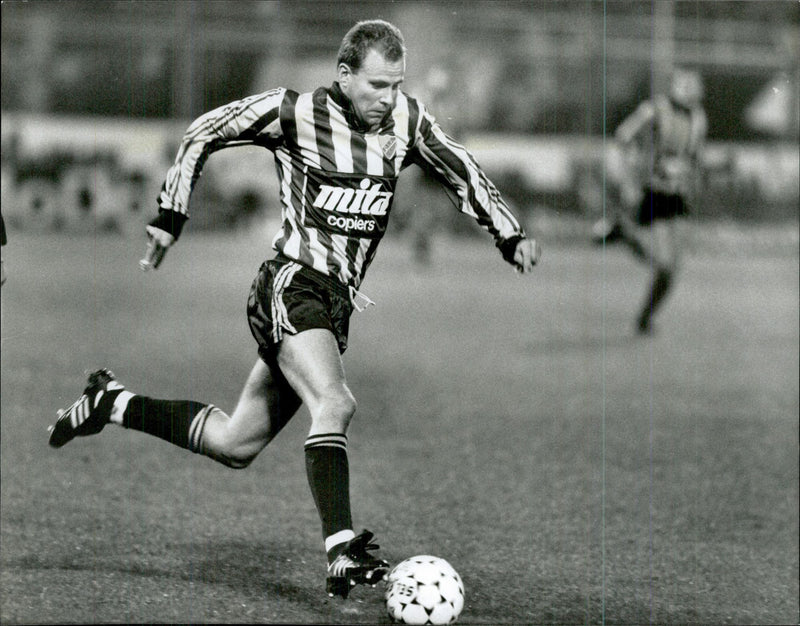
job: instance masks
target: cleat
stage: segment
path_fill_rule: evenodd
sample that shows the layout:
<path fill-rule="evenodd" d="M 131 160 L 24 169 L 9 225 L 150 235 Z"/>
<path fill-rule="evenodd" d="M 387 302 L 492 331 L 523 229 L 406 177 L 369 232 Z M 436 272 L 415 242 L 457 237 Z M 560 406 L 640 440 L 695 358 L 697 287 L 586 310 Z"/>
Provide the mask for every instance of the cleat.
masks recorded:
<path fill-rule="evenodd" d="M 604 218 L 594 224 L 592 231 L 592 241 L 595 245 L 599 245 L 613 243 L 621 240 L 623 236 L 622 226 L 617 220 L 611 221 Z"/>
<path fill-rule="evenodd" d="M 650 336 L 654 334 L 654 329 L 652 324 L 649 319 L 638 319 L 636 326 L 636 333 L 640 336 Z"/>
<path fill-rule="evenodd" d="M 102 369 L 93 372 L 88 375 L 87 385 L 82 394 L 69 408 L 58 410 L 56 423 L 49 427 L 49 446 L 56 448 L 60 448 L 77 436 L 88 436 L 100 432 L 109 421 L 113 400 L 118 394 L 110 394 L 111 391 L 120 391 L 125 388 L 117 382 L 112 372 L 106 369 Z"/>
<path fill-rule="evenodd" d="M 356 536 L 346 544 L 343 550 L 328 566 L 328 575 L 326 581 L 326 590 L 329 597 L 339 596 L 346 599 L 351 589 L 359 584 L 366 584 L 374 587 L 384 579 L 389 569 L 389 562 L 376 558 L 368 553 L 379 548 L 377 544 L 371 542 L 373 535 L 370 531 L 364 530 L 361 534 Z"/>
<path fill-rule="evenodd" d="M 349 594 L 349 587 L 346 580 L 332 580 L 329 578 L 326 585 L 326 589 L 328 596 L 332 598 L 337 596 L 346 599 Z"/>

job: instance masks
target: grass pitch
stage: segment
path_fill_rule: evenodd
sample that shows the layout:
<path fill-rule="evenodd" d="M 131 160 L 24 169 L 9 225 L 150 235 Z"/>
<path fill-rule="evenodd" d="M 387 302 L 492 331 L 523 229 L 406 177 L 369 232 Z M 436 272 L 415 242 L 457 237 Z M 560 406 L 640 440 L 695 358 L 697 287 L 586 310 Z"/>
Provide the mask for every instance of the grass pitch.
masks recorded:
<path fill-rule="evenodd" d="M 394 562 L 421 552 L 444 557 L 459 571 L 467 588 L 463 624 L 798 623 L 798 255 L 749 257 L 692 252 L 651 339 L 633 336 L 633 320 L 649 275 L 621 250 L 545 244 L 542 264 L 531 277 L 517 276 L 504 264 L 488 239 L 438 243 L 431 268 L 418 268 L 403 242 L 386 240 L 362 290 L 379 304 L 353 317 L 345 364 L 359 407 L 349 435 L 354 522 L 375 531 L 384 556 Z M 256 355 L 243 312 L 249 286 L 268 245 L 268 236 L 187 234 L 156 273 L 145 275 L 136 268 L 144 238 L 12 234 L 4 253 L 10 276 L 2 291 L 2 407 L 0 543 L 0 623 L 386 623 L 381 589 L 356 589 L 347 602 L 326 598 L 320 528 L 306 482 L 302 449 L 309 416 L 301 412 L 246 471 L 234 471 L 145 435 L 112 427 L 55 451 L 47 446 L 47 425 L 84 387 L 84 369 L 109 366 L 130 389 L 157 397 L 192 398 L 232 409 Z"/>

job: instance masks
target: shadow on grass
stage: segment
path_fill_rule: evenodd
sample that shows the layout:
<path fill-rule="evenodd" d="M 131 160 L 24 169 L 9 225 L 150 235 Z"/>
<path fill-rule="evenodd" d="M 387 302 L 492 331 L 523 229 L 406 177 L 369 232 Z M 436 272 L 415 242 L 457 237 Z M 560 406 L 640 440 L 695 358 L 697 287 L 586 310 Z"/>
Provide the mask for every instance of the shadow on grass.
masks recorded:
<path fill-rule="evenodd" d="M 593 353 L 600 352 L 604 349 L 622 348 L 640 345 L 647 341 L 648 337 L 632 333 L 625 335 L 593 336 L 582 336 L 578 335 L 570 336 L 547 337 L 540 340 L 528 341 L 523 346 L 524 352 L 545 353 L 559 353 L 582 352 Z"/>
<path fill-rule="evenodd" d="M 329 598 L 325 592 L 325 557 L 310 553 L 308 561 L 297 556 L 308 552 L 308 548 L 288 541 L 279 545 L 266 542 L 229 541 L 188 542 L 168 543 L 160 550 L 143 550 L 134 546 L 124 553 L 113 550 L 75 555 L 47 553 L 30 554 L 11 560 L 5 564 L 6 569 L 18 572 L 36 572 L 37 579 L 63 581 L 58 587 L 59 603 L 73 602 L 80 597 L 85 604 L 87 613 L 77 619 L 79 623 L 90 623 L 98 617 L 94 612 L 99 604 L 121 601 L 113 592 L 113 599 L 97 600 L 96 593 L 101 589 L 124 589 L 126 598 L 150 598 L 132 607 L 124 603 L 133 621 L 163 620 L 164 615 L 214 615 L 226 624 L 234 615 L 237 622 L 270 622 L 274 618 L 286 623 L 328 623 L 332 624 L 389 623 L 383 608 L 383 588 L 356 587 L 347 600 Z M 154 586 L 161 592 L 154 595 Z"/>
<path fill-rule="evenodd" d="M 298 557 L 305 548 L 284 543 L 282 545 L 241 541 L 215 542 L 169 543 L 157 554 L 134 549 L 128 554 L 109 552 L 78 555 L 30 554 L 8 562 L 5 568 L 20 570 L 61 570 L 101 574 L 116 573 L 155 579 L 164 578 L 208 585 L 222 585 L 242 593 L 260 596 L 279 596 L 287 600 L 305 604 L 318 603 L 324 583 L 324 563 L 315 558 L 310 565 Z"/>

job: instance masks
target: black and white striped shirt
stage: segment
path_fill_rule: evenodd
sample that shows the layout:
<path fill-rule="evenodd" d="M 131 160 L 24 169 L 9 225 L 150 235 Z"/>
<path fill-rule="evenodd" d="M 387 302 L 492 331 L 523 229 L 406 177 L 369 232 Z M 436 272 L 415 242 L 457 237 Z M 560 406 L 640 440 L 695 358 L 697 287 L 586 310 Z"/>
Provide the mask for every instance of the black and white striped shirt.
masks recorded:
<path fill-rule="evenodd" d="M 708 123 L 705 111 L 698 106 L 690 108 L 684 107 L 672 101 L 667 96 L 660 95 L 641 103 L 632 114 L 625 119 L 616 131 L 616 138 L 624 145 L 635 145 L 640 152 L 633 154 L 633 174 L 641 185 L 665 194 L 688 194 L 693 185 L 696 174 L 696 163 L 705 143 Z"/>
<path fill-rule="evenodd" d="M 400 91 L 395 105 L 375 131 L 366 130 L 355 116 L 336 82 L 331 88 L 319 88 L 312 92 L 300 93 L 281 88 L 248 97 L 208 112 L 193 122 L 185 133 L 176 160 L 168 172 L 159 199 L 160 208 L 187 217 L 191 191 L 209 154 L 221 148 L 245 144 L 260 145 L 274 152 L 279 183 L 282 224 L 271 246 L 287 257 L 357 288 L 361 283 L 386 228 L 400 170 L 412 163 L 434 170 L 458 196 L 459 210 L 472 217 L 494 237 L 498 246 L 511 239 L 524 236 L 524 232 L 495 187 L 466 148 L 445 134 L 433 117 L 420 102 Z"/>

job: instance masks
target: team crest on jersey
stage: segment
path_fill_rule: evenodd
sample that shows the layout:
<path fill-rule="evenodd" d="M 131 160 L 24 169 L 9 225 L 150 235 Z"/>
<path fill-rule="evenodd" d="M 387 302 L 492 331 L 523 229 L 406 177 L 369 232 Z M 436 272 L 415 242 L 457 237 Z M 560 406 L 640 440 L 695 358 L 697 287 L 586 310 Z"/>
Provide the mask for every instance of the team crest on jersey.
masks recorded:
<path fill-rule="evenodd" d="M 392 135 L 379 135 L 378 139 L 382 149 L 384 155 L 387 159 L 391 159 L 395 157 L 397 149 L 397 140 L 396 136 Z"/>

